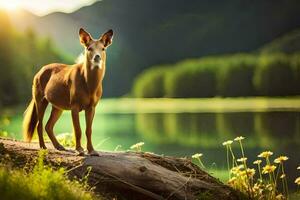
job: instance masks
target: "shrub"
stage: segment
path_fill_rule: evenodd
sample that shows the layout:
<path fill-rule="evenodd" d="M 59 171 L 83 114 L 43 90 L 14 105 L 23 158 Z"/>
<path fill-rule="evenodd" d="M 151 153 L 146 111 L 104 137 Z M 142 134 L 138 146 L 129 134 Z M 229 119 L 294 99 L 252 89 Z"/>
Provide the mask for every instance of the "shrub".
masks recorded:
<path fill-rule="evenodd" d="M 291 65 L 293 69 L 295 76 L 296 82 L 294 88 L 295 86 L 294 90 L 295 88 L 295 93 L 296 95 L 300 95 L 300 54 L 298 53 L 296 53 L 291 56 Z"/>
<path fill-rule="evenodd" d="M 164 83 L 165 75 L 167 71 L 168 66 L 156 66 L 154 67 L 149 68 L 151 69 L 146 70 L 135 79 L 133 87 L 133 94 L 135 97 L 146 98 L 157 98 L 164 97 L 165 93 L 164 87 Z"/>
<path fill-rule="evenodd" d="M 290 55 L 280 54 L 266 55 L 244 54 L 233 54 L 235 55 L 215 56 L 207 57 L 199 59 L 192 59 L 177 63 L 171 67 L 153 67 L 143 72 L 135 81 L 133 91 L 135 97 L 171 97 L 186 98 L 209 97 L 220 96 L 227 97 L 250 96 L 258 95 L 271 96 L 277 96 L 300 95 L 300 60 L 298 54 Z"/>
<path fill-rule="evenodd" d="M 209 62 L 199 62 L 199 60 L 190 60 L 177 64 L 175 69 L 167 73 L 165 83 L 166 96 L 169 97 L 187 98 L 200 97 L 212 97 L 216 95 L 216 87 L 217 89 L 216 81 L 215 64 L 209 60 L 205 60 Z"/>
<path fill-rule="evenodd" d="M 296 76 L 293 71 L 289 58 L 286 55 L 277 55 L 267 56 L 263 56 L 259 59 L 259 63 L 256 69 L 254 77 L 254 84 L 260 95 L 269 96 L 275 96 L 294 95 L 296 92 Z"/>
<path fill-rule="evenodd" d="M 225 66 L 219 67 L 218 78 L 218 94 L 225 97 L 249 96 L 255 95 L 255 89 L 253 83 L 254 70 L 256 65 L 256 59 L 254 56 L 245 54 L 238 54 L 236 55 L 224 57 L 223 61 Z"/>

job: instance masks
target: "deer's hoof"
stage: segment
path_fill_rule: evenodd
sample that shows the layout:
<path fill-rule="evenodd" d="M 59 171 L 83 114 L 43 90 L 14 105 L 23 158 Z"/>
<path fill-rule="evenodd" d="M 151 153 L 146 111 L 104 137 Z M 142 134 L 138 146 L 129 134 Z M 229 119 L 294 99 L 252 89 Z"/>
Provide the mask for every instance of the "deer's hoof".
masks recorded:
<path fill-rule="evenodd" d="M 100 156 L 98 152 L 94 150 L 93 150 L 89 152 L 89 155 L 92 156 Z"/>
<path fill-rule="evenodd" d="M 77 149 L 76 150 L 77 156 L 84 156 L 85 155 L 84 150 L 83 148 L 79 148 Z"/>
<path fill-rule="evenodd" d="M 66 149 L 61 145 L 59 145 L 55 147 L 58 151 L 65 151 Z"/>

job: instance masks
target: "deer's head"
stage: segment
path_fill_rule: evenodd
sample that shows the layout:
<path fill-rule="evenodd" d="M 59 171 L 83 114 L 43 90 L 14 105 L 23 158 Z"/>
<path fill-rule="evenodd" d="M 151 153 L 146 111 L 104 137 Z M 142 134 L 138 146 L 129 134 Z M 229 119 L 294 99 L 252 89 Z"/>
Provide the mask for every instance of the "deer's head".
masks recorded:
<path fill-rule="evenodd" d="M 87 62 L 89 62 L 92 67 L 100 67 L 101 69 L 102 64 L 105 63 L 106 57 L 106 48 L 112 44 L 113 35 L 113 31 L 109 30 L 100 36 L 99 39 L 93 39 L 89 33 L 82 28 L 80 28 L 79 32 L 80 42 L 85 48 L 85 58 Z"/>

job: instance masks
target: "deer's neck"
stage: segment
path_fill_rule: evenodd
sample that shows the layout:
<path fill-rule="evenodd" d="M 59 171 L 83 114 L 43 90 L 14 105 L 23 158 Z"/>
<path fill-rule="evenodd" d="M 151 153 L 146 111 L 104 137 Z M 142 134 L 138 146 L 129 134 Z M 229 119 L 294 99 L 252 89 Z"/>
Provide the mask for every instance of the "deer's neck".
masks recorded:
<path fill-rule="evenodd" d="M 102 58 L 98 65 L 94 65 L 86 56 L 84 63 L 83 64 L 83 68 L 84 72 L 83 72 L 86 83 L 90 94 L 92 95 L 96 93 L 100 86 L 101 87 L 102 85 L 102 81 L 104 77 L 105 71 L 105 58 Z"/>

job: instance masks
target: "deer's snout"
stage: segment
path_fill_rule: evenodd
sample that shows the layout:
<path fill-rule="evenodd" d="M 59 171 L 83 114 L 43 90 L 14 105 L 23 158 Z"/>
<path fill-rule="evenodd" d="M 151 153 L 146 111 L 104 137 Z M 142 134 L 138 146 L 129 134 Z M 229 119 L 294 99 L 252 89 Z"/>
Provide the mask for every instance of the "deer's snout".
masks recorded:
<path fill-rule="evenodd" d="M 100 60 L 100 55 L 95 55 L 94 60 L 95 62 L 99 62 Z"/>

